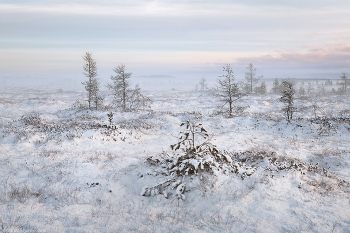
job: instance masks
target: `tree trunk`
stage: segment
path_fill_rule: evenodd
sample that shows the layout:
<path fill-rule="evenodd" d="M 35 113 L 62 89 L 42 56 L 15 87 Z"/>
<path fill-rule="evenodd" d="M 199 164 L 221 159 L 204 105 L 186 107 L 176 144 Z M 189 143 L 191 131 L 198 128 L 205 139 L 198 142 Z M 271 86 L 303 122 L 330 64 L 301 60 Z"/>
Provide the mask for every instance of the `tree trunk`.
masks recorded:
<path fill-rule="evenodd" d="M 123 109 L 125 112 L 126 108 L 126 91 L 124 88 L 123 95 Z"/>
<path fill-rule="evenodd" d="M 251 85 L 250 92 L 252 95 L 253 89 L 253 77 L 251 77 Z"/>
<path fill-rule="evenodd" d="M 347 79 L 345 79 L 344 81 L 345 85 L 344 83 L 345 89 L 345 96 L 347 93 Z"/>

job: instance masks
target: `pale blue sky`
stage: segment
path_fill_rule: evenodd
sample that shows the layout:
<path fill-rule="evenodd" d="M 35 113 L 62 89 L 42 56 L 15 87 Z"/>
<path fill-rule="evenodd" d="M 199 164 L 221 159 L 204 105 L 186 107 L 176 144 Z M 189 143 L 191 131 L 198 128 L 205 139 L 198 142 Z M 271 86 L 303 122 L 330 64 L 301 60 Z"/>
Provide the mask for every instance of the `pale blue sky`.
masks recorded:
<path fill-rule="evenodd" d="M 258 68 L 258 72 L 268 78 L 301 77 L 337 77 L 343 72 L 350 72 L 350 1 L 346 0 L 302 0 L 287 1 L 283 0 L 265 1 L 250 0 L 242 1 L 145 1 L 141 0 L 121 1 L 108 0 L 96 1 L 81 0 L 59 1 L 4 1 L 0 2 L 0 76 L 38 76 L 51 78 L 60 77 L 82 77 L 82 57 L 86 51 L 92 52 L 99 69 L 100 78 L 107 80 L 112 73 L 112 69 L 122 62 L 136 76 L 169 75 L 181 78 L 197 78 L 204 77 L 216 79 L 222 72 L 222 66 L 226 63 L 232 64 L 237 78 L 243 78 L 245 67 L 251 62 Z"/>

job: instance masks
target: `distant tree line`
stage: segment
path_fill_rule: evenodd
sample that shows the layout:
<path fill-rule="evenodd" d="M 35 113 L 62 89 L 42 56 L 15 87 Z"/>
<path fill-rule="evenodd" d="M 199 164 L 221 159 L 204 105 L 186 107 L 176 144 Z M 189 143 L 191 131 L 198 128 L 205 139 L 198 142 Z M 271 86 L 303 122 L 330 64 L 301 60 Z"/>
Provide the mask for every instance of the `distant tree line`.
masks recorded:
<path fill-rule="evenodd" d="M 244 96 L 253 95 L 265 95 L 267 92 L 267 87 L 263 80 L 259 86 L 258 81 L 264 77 L 255 75 L 257 70 L 251 62 L 246 68 L 245 77 L 246 82 L 236 82 L 234 74 L 230 64 L 223 67 L 224 74 L 217 81 L 217 85 L 210 89 L 204 76 L 196 86 L 196 90 L 205 93 L 211 93 L 214 97 L 219 99 L 228 116 L 231 117 L 241 108 L 235 103 Z M 142 94 L 138 84 L 132 89 L 130 79 L 132 72 L 126 72 L 124 63 L 120 65 L 113 69 L 115 76 L 111 75 L 111 82 L 107 86 L 112 93 L 114 107 L 122 111 L 135 111 L 146 108 L 150 104 L 151 100 Z M 284 79 L 280 82 L 278 79 L 274 79 L 271 94 L 280 95 L 279 101 L 284 104 L 283 110 L 285 114 L 287 121 L 293 120 L 293 114 L 296 110 L 294 103 L 296 94 L 300 96 L 312 95 L 316 92 L 319 96 L 327 93 L 325 86 L 333 85 L 333 81 L 329 80 L 320 84 L 316 81 L 316 88 L 309 82 L 305 88 L 302 81 L 298 91 L 295 88 L 295 82 L 289 79 Z M 100 93 L 100 83 L 98 78 L 96 61 L 92 57 L 92 53 L 86 52 L 83 58 L 85 62 L 83 69 L 83 73 L 88 79 L 83 84 L 87 93 L 87 100 L 89 109 L 93 108 L 97 109 L 102 105 L 105 98 Z M 346 73 L 342 73 L 340 81 L 336 84 L 341 86 L 336 90 L 332 87 L 332 93 L 345 95 L 349 93 L 348 89 L 350 82 Z M 316 116 L 317 104 L 315 100 L 312 106 Z M 111 112 L 109 118 L 112 120 L 113 116 Z"/>
<path fill-rule="evenodd" d="M 263 78 L 263 76 L 256 76 L 256 69 L 251 62 L 247 67 L 247 71 L 245 74 L 246 83 L 240 82 L 235 82 L 233 72 L 231 67 L 228 63 L 223 70 L 226 74 L 218 77 L 223 77 L 223 79 L 218 79 L 216 87 L 210 90 L 206 83 L 206 79 L 202 78 L 199 84 L 200 90 L 201 92 L 208 91 L 223 102 L 223 106 L 227 106 L 226 112 L 228 116 L 232 117 L 235 111 L 239 110 L 240 108 L 236 102 L 244 96 L 251 95 L 265 95 L 267 92 L 267 88 L 265 83 L 263 80 L 260 85 L 257 85 L 259 80 Z M 279 101 L 284 104 L 283 111 L 286 117 L 286 120 L 290 122 L 293 118 L 293 115 L 297 110 L 294 103 L 295 101 L 296 95 L 300 97 L 315 96 L 309 100 L 312 102 L 311 107 L 316 117 L 316 111 L 320 109 L 317 103 L 316 97 L 325 95 L 329 90 L 325 87 L 333 85 L 332 80 L 327 80 L 323 83 L 316 82 L 316 86 L 310 83 L 309 82 L 305 88 L 304 80 L 297 91 L 296 86 L 296 81 L 287 78 L 281 80 L 275 79 L 272 85 L 271 94 L 280 95 Z M 340 86 L 336 91 L 333 87 L 330 93 L 345 95 L 349 93 L 350 80 L 348 78 L 346 73 L 342 73 L 341 80 L 336 84 Z"/>
<path fill-rule="evenodd" d="M 345 95 L 349 94 L 350 79 L 348 78 L 347 74 L 343 72 L 341 76 L 340 75 L 340 80 L 341 81 L 337 80 L 336 85 L 341 87 L 330 89 L 329 91 L 329 86 L 334 86 L 333 81 L 329 79 L 324 82 L 318 83 L 320 82 L 316 81 L 316 85 L 311 83 L 308 83 L 306 87 L 304 87 L 305 85 L 303 80 L 299 88 L 296 92 L 299 96 L 313 95 L 317 95 L 321 96 L 326 94 L 329 93 L 340 95 Z M 271 90 L 271 93 L 276 94 L 281 94 L 281 91 L 283 87 L 282 81 L 281 84 L 277 78 L 273 82 L 273 86 Z"/>

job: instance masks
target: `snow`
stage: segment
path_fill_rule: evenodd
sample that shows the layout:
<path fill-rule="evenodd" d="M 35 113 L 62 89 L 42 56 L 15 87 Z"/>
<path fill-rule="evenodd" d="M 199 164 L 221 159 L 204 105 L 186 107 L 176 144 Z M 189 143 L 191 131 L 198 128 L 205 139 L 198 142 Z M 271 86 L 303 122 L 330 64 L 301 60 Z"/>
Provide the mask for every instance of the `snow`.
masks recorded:
<path fill-rule="evenodd" d="M 300 109 L 291 123 L 287 123 L 281 110 L 282 104 L 277 101 L 279 95 L 247 96 L 240 100 L 239 106 L 250 106 L 232 118 L 228 118 L 216 113 L 218 101 L 208 94 L 191 91 L 154 91 L 143 93 L 153 98 L 152 111 L 146 111 L 122 113 L 112 109 L 94 110 L 79 110 L 72 107 L 76 100 L 84 101 L 85 93 L 80 91 L 59 92 L 47 89 L 11 88 L 1 87 L 0 92 L 0 200 L 0 226 L 6 232 L 156 232 L 350 232 L 350 122 L 333 123 L 337 128 L 325 135 L 319 135 L 319 125 L 310 121 L 314 116 L 308 99 L 298 99 L 296 103 Z M 203 173 L 193 177 L 192 181 L 179 179 L 173 187 L 174 195 L 169 192 L 158 193 L 156 189 L 147 189 L 161 182 L 166 182 L 165 175 L 159 173 L 162 167 L 149 165 L 145 160 L 151 156 L 166 158 L 171 152 L 170 145 L 174 144 L 181 129 L 180 124 L 188 120 L 197 121 L 214 137 L 211 141 L 223 154 L 229 164 L 237 163 L 238 173 L 224 174 L 216 171 L 216 176 Z M 317 98 L 321 110 L 316 115 L 337 117 L 349 110 L 350 102 L 349 96 L 330 95 Z M 187 161 L 197 169 L 203 169 L 203 162 L 215 162 L 209 155 L 200 163 L 193 157 Z M 112 110 L 114 114 L 113 122 L 117 129 L 100 128 L 95 125 L 109 124 L 107 114 Z M 26 125 L 22 117 L 33 117 L 36 113 L 41 117 L 39 122 Z M 290 169 L 292 161 L 305 164 L 301 170 Z"/>

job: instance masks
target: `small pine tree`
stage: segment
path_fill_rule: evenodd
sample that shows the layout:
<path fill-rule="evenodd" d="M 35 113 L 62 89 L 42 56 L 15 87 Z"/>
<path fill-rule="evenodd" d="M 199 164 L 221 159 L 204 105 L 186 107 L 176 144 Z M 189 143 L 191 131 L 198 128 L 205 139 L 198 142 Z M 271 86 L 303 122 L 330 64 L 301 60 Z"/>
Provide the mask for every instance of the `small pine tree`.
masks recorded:
<path fill-rule="evenodd" d="M 223 71 L 227 73 L 226 74 L 222 76 L 218 76 L 225 78 L 222 80 L 218 79 L 218 85 L 215 92 L 214 96 L 220 99 L 225 104 L 223 105 L 228 104 L 229 106 L 228 112 L 230 117 L 232 116 L 233 110 L 233 102 L 241 98 L 243 95 L 239 90 L 238 84 L 234 82 L 234 75 L 231 67 L 228 63 L 224 68 L 223 66 Z"/>
<path fill-rule="evenodd" d="M 262 78 L 264 77 L 262 76 L 256 77 L 256 68 L 254 68 L 252 63 L 250 63 L 247 68 L 248 70 L 249 71 L 245 72 L 245 78 L 249 86 L 249 93 L 251 93 L 253 92 L 253 88 L 256 83 Z"/>
<path fill-rule="evenodd" d="M 261 94 L 264 95 L 267 93 L 267 88 L 264 80 L 261 84 L 260 88 L 261 90 Z"/>
<path fill-rule="evenodd" d="M 273 83 L 273 87 L 272 90 L 273 94 L 279 94 L 280 85 L 278 79 L 276 78 Z"/>
<path fill-rule="evenodd" d="M 325 85 L 333 85 L 333 84 L 332 80 L 328 79 L 325 83 Z"/>
<path fill-rule="evenodd" d="M 264 83 L 263 81 L 259 87 L 255 87 L 254 89 L 254 93 L 258 95 L 265 95 L 267 93 L 265 81 Z"/>
<path fill-rule="evenodd" d="M 118 74 L 115 76 L 111 76 L 113 83 L 106 86 L 113 91 L 114 100 L 117 104 L 117 107 L 119 107 L 124 111 L 133 111 L 146 108 L 146 107 L 150 107 L 151 99 L 141 94 L 141 89 L 137 83 L 134 90 L 130 88 L 131 84 L 129 80 L 132 73 L 125 72 L 125 65 L 122 64 L 113 70 Z"/>
<path fill-rule="evenodd" d="M 92 57 L 92 53 L 86 52 L 86 53 L 83 57 L 86 63 L 83 67 L 84 71 L 83 74 L 87 77 L 89 79 L 81 84 L 85 85 L 85 88 L 88 93 L 88 102 L 89 108 L 91 108 L 91 104 L 94 103 L 96 104 L 96 110 L 98 105 L 102 100 L 103 98 L 100 96 L 99 91 L 99 83 L 97 79 L 97 69 L 96 62 Z"/>
<path fill-rule="evenodd" d="M 100 93 L 99 86 L 100 88 L 100 82 L 96 79 L 93 80 L 93 85 L 92 92 L 93 102 L 95 105 L 96 110 L 97 110 L 99 106 L 103 103 L 104 99 L 104 98 Z"/>
<path fill-rule="evenodd" d="M 349 85 L 349 81 L 346 73 L 344 72 L 343 71 L 342 76 L 339 77 L 343 80 L 342 81 L 340 84 L 342 85 L 343 92 L 346 96 L 347 92 L 347 86 Z"/>
<path fill-rule="evenodd" d="M 129 73 L 125 72 L 125 66 L 126 65 L 122 64 L 112 70 L 116 73 L 116 76 L 111 76 L 111 81 L 112 79 L 113 83 L 107 85 L 108 88 L 113 91 L 113 93 L 114 99 L 118 106 L 122 108 L 123 112 L 127 110 L 127 103 L 128 95 L 130 91 L 130 85 L 131 85 L 129 80 L 132 74 L 133 73 Z"/>
<path fill-rule="evenodd" d="M 314 88 L 311 83 L 308 83 L 307 91 L 308 95 L 309 95 L 313 94 L 315 89 Z"/>
<path fill-rule="evenodd" d="M 112 123 L 114 114 L 112 111 L 109 113 L 107 113 L 109 124 L 110 122 L 110 126 L 112 126 Z"/>
<path fill-rule="evenodd" d="M 141 93 L 141 89 L 138 84 L 135 87 L 135 89 L 129 91 L 127 105 L 128 103 L 128 109 L 134 111 L 142 109 L 144 109 L 147 107 L 151 108 L 150 107 L 150 103 L 153 101 L 151 99 L 145 96 Z"/>
<path fill-rule="evenodd" d="M 317 118 L 317 112 L 319 109 L 320 108 L 318 104 L 318 100 L 316 98 L 312 100 L 311 106 L 310 106 L 315 118 Z"/>
<path fill-rule="evenodd" d="M 292 120 L 293 114 L 295 110 L 294 103 L 294 99 L 295 91 L 293 86 L 294 86 L 292 82 L 287 80 L 283 80 L 282 83 L 283 88 L 282 88 L 281 92 L 281 96 L 279 100 L 286 105 L 283 109 L 286 115 L 286 119 L 287 119 L 289 123 Z"/>
<path fill-rule="evenodd" d="M 207 79 L 203 77 L 200 81 L 199 84 L 201 93 L 202 92 L 203 92 L 207 90 L 208 88 L 206 80 Z"/>
<path fill-rule="evenodd" d="M 322 83 L 318 85 L 317 88 L 317 94 L 320 95 L 325 95 L 326 93 L 326 89 L 323 83 Z"/>

